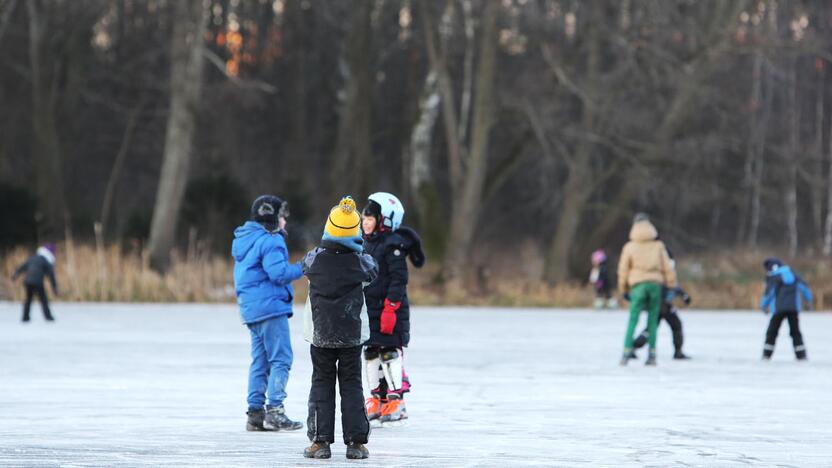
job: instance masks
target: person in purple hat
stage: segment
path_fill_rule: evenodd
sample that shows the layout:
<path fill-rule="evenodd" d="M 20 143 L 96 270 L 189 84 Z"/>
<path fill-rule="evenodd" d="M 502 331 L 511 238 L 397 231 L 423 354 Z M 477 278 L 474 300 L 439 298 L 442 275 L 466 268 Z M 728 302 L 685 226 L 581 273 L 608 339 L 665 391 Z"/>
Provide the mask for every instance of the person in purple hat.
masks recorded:
<path fill-rule="evenodd" d="M 56 279 L 54 266 L 55 262 L 55 245 L 51 243 L 47 243 L 38 249 L 35 255 L 31 256 L 22 264 L 18 267 L 12 276 L 12 282 L 25 272 L 24 284 L 25 288 L 25 298 L 23 306 L 23 315 L 22 320 L 24 323 L 30 321 L 30 308 L 33 297 L 37 295 L 41 303 L 44 316 L 47 321 L 55 321 L 50 310 L 48 297 L 44 285 L 44 278 L 48 277 L 51 283 L 53 293 L 58 296 L 58 289 Z"/>

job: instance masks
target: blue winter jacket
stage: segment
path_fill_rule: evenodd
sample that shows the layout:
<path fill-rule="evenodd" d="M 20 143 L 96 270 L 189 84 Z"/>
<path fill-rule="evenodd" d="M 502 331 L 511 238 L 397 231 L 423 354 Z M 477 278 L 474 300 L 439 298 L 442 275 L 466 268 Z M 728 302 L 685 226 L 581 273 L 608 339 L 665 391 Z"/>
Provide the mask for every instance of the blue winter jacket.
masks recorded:
<path fill-rule="evenodd" d="M 793 272 L 789 266 L 783 265 L 768 274 L 766 278 L 766 288 L 760 303 L 761 308 L 772 314 L 783 312 L 800 312 L 801 308 L 801 296 L 808 304 L 812 304 L 812 293 L 804 281 L 797 275 Z"/>
<path fill-rule="evenodd" d="M 293 290 L 291 282 L 302 277 L 301 264 L 288 264 L 288 251 L 283 237 L 276 233 L 272 234 L 257 222 L 249 221 L 234 231 L 235 238 L 232 243 L 232 255 L 235 261 L 234 272 L 235 287 L 243 323 L 249 324 L 284 315 L 292 317 Z"/>

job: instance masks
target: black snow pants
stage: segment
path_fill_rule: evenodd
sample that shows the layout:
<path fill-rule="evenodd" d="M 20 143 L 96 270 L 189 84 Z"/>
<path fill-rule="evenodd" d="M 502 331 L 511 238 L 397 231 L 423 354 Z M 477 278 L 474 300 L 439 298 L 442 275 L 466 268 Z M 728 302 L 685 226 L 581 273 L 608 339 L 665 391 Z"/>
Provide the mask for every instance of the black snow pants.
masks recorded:
<path fill-rule="evenodd" d="M 676 309 L 665 302 L 661 306 L 659 318 L 659 325 L 663 319 L 670 327 L 672 331 L 674 349 L 676 353 L 681 353 L 684 340 L 682 324 Z M 636 338 L 633 345 L 635 350 L 642 347 L 648 342 L 649 336 L 649 331 L 646 327 L 643 332 Z"/>
<path fill-rule="evenodd" d="M 333 444 L 335 440 L 335 387 L 337 378 L 341 399 L 340 407 L 342 419 L 343 439 L 345 444 L 354 443 L 367 444 L 370 427 L 364 404 L 362 375 L 361 346 L 345 348 L 322 348 L 311 345 L 310 349 L 313 366 L 312 383 L 309 396 L 307 428 L 310 441 L 325 441 Z"/>
<path fill-rule="evenodd" d="M 771 318 L 767 329 L 764 349 L 763 354 L 766 358 L 771 357 L 775 348 L 775 344 L 780 327 L 784 319 L 788 321 L 790 332 L 792 338 L 795 354 L 798 359 L 806 359 L 806 350 L 804 344 L 802 335 L 799 328 L 798 312 L 794 311 L 787 311 L 785 312 L 777 312 Z"/>
<path fill-rule="evenodd" d="M 42 309 L 45 319 L 50 321 L 54 320 L 49 307 L 49 302 L 47 294 L 43 285 L 36 286 L 30 285 L 25 285 L 26 290 L 24 303 L 23 304 L 23 314 L 22 321 L 26 322 L 30 320 L 30 310 L 32 301 L 35 295 L 37 295 L 42 307 Z"/>

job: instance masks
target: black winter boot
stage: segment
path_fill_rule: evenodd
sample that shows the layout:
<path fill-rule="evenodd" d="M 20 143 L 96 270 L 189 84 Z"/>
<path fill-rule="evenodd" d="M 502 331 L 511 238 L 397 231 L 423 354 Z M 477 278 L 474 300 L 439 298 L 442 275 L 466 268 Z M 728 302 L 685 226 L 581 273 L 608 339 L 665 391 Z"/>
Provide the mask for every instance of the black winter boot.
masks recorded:
<path fill-rule="evenodd" d="M 303 424 L 300 422 L 290 420 L 285 414 L 285 410 L 283 406 L 278 407 L 271 407 L 266 410 L 265 418 L 262 426 L 267 430 L 278 431 L 291 431 L 298 430 L 303 428 Z"/>
<path fill-rule="evenodd" d="M 348 443 L 346 453 L 346 458 L 351 459 L 365 459 L 369 457 L 369 452 L 367 448 L 363 444 L 357 443 Z"/>
<path fill-rule="evenodd" d="M 330 443 L 325 441 L 316 441 L 318 442 L 313 442 L 313 444 L 305 449 L 303 455 L 305 458 L 326 459 L 331 458 L 331 454 Z"/>
<path fill-rule="evenodd" d="M 247 431 L 266 431 L 263 425 L 265 416 L 265 412 L 262 408 L 258 410 L 250 410 L 245 413 L 249 416 L 248 417 L 246 428 Z"/>

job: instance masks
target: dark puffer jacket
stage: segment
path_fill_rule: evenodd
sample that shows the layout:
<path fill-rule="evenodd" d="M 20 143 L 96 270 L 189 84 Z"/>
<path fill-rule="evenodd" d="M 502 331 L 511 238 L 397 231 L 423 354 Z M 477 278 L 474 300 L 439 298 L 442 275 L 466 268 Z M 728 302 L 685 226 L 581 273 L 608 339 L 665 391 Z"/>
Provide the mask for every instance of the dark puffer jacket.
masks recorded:
<path fill-rule="evenodd" d="M 367 345 L 390 347 L 402 347 L 408 345 L 410 337 L 409 305 L 407 295 L 408 269 L 406 261 L 408 256 L 415 267 L 420 268 L 427 261 L 421 245 L 421 239 L 415 231 L 402 225 L 396 232 L 387 231 L 377 232 L 365 238 L 365 251 L 373 256 L 379 267 L 378 277 L 364 289 L 370 325 L 370 338 Z M 385 299 L 395 302 L 402 302 L 396 314 L 396 323 L 392 335 L 380 334 L 380 318 Z"/>
<path fill-rule="evenodd" d="M 39 287 L 43 287 L 45 278 L 48 278 L 51 284 L 53 292 L 57 292 L 57 285 L 53 263 L 55 258 L 51 254 L 40 249 L 37 254 L 30 257 L 16 269 L 12 276 L 12 280 L 16 280 L 21 274 L 25 273 L 24 283 L 26 286 Z"/>
<path fill-rule="evenodd" d="M 303 262 L 303 271 L 310 283 L 309 294 L 304 313 L 304 338 L 316 347 L 327 348 L 342 348 L 360 346 L 369 338 L 369 329 L 366 309 L 364 301 L 363 286 L 376 278 L 378 269 L 371 255 L 356 252 L 334 242 L 323 241 L 321 245 L 308 253 Z"/>

